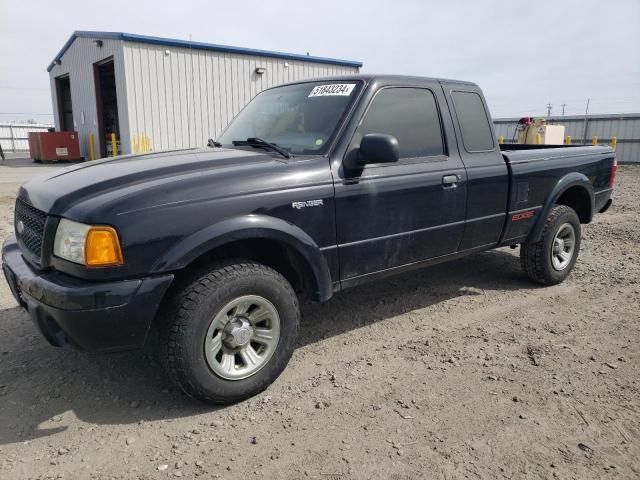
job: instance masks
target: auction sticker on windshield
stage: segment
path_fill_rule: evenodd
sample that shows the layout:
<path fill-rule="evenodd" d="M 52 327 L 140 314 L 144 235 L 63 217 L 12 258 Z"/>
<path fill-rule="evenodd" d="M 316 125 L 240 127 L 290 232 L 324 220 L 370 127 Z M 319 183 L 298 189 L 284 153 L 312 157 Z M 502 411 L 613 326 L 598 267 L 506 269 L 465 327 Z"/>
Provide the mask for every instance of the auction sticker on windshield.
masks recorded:
<path fill-rule="evenodd" d="M 319 85 L 313 88 L 311 92 L 307 97 L 332 96 L 349 96 L 353 90 L 356 84 L 327 84 L 325 85 Z"/>

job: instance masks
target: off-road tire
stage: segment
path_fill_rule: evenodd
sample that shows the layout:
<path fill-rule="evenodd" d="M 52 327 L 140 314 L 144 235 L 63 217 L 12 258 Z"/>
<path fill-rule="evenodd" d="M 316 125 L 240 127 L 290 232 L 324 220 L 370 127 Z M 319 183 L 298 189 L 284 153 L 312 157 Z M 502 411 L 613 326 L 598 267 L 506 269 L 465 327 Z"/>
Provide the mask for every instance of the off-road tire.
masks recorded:
<path fill-rule="evenodd" d="M 579 255 L 581 236 L 581 227 L 579 219 L 575 211 L 570 207 L 563 205 L 555 205 L 551 210 L 545 222 L 540 240 L 536 242 L 527 241 L 521 245 L 520 253 L 521 267 L 532 281 L 545 285 L 553 285 L 561 283 L 571 272 Z M 554 238 L 560 227 L 568 222 L 575 230 L 575 243 L 572 257 L 568 265 L 561 270 L 554 269 L 551 257 Z"/>
<path fill-rule="evenodd" d="M 174 293 L 163 309 L 159 322 L 160 332 L 159 338 L 162 362 L 174 383 L 188 396 L 210 403 L 219 404 L 234 403 L 255 395 L 267 388 L 283 371 L 293 353 L 299 328 L 299 307 L 297 298 L 289 282 L 275 270 L 251 261 L 235 260 L 217 264 L 191 275 Z M 270 301 L 276 309 L 280 320 L 280 336 L 274 353 L 261 369 L 247 378 L 239 380 L 228 380 L 216 375 L 207 362 L 203 346 L 207 330 L 216 312 L 233 299 L 245 295 L 259 295 Z"/>

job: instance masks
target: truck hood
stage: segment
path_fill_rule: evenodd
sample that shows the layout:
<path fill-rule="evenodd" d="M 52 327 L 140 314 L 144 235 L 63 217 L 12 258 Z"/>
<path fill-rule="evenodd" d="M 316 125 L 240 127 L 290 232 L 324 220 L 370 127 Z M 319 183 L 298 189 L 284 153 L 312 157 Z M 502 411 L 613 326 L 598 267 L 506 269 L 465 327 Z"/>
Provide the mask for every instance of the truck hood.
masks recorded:
<path fill-rule="evenodd" d="M 19 192 L 18 196 L 40 210 L 55 215 L 63 215 L 76 205 L 89 203 L 96 207 L 117 203 L 117 199 L 121 199 L 151 189 L 166 189 L 165 198 L 170 197 L 180 183 L 194 184 L 212 176 L 223 177 L 227 180 L 240 177 L 257 169 L 286 168 L 287 163 L 258 150 L 252 151 L 221 148 L 207 148 L 163 152 L 140 155 L 131 155 L 88 162 L 64 168 L 35 178 L 23 185 Z"/>

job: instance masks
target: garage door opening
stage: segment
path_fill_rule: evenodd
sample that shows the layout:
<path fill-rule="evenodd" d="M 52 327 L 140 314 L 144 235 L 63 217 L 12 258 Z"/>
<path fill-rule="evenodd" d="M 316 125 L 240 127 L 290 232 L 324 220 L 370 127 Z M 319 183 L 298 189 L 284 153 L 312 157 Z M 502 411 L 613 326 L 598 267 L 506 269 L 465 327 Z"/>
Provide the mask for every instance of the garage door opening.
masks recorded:
<path fill-rule="evenodd" d="M 115 134 L 117 152 L 120 152 L 120 139 L 115 72 L 113 57 L 94 64 L 94 75 L 95 79 L 98 125 L 98 139 L 99 144 L 98 149 L 102 158 L 114 155 L 112 136 Z"/>
<path fill-rule="evenodd" d="M 58 112 L 58 116 L 60 123 L 60 131 L 74 131 L 73 111 L 72 107 L 71 92 L 70 80 L 68 75 L 55 78 Z"/>

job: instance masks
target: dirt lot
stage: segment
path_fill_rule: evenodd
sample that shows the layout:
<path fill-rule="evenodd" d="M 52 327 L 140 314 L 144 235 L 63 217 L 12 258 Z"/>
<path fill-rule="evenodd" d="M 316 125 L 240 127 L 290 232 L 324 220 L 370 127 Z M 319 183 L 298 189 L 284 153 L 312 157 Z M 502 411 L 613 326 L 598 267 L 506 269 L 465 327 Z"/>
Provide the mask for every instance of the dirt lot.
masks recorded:
<path fill-rule="evenodd" d="M 192 401 L 172 389 L 151 351 L 94 356 L 48 346 L 10 295 L 3 279 L 0 284 L 0 478 L 130 479 L 183 478 L 370 479 L 467 478 L 640 478 L 640 167 L 625 166 L 620 169 L 614 207 L 583 230 L 583 250 L 573 275 L 562 285 L 544 289 L 531 284 L 520 271 L 517 250 L 499 250 L 342 292 L 326 305 L 304 304 L 302 334 L 290 366 L 273 386 L 254 399 L 218 410 Z M 13 163 L 13 167 L 0 166 L 0 240 L 12 232 L 13 195 L 21 182 L 40 169 Z"/>

